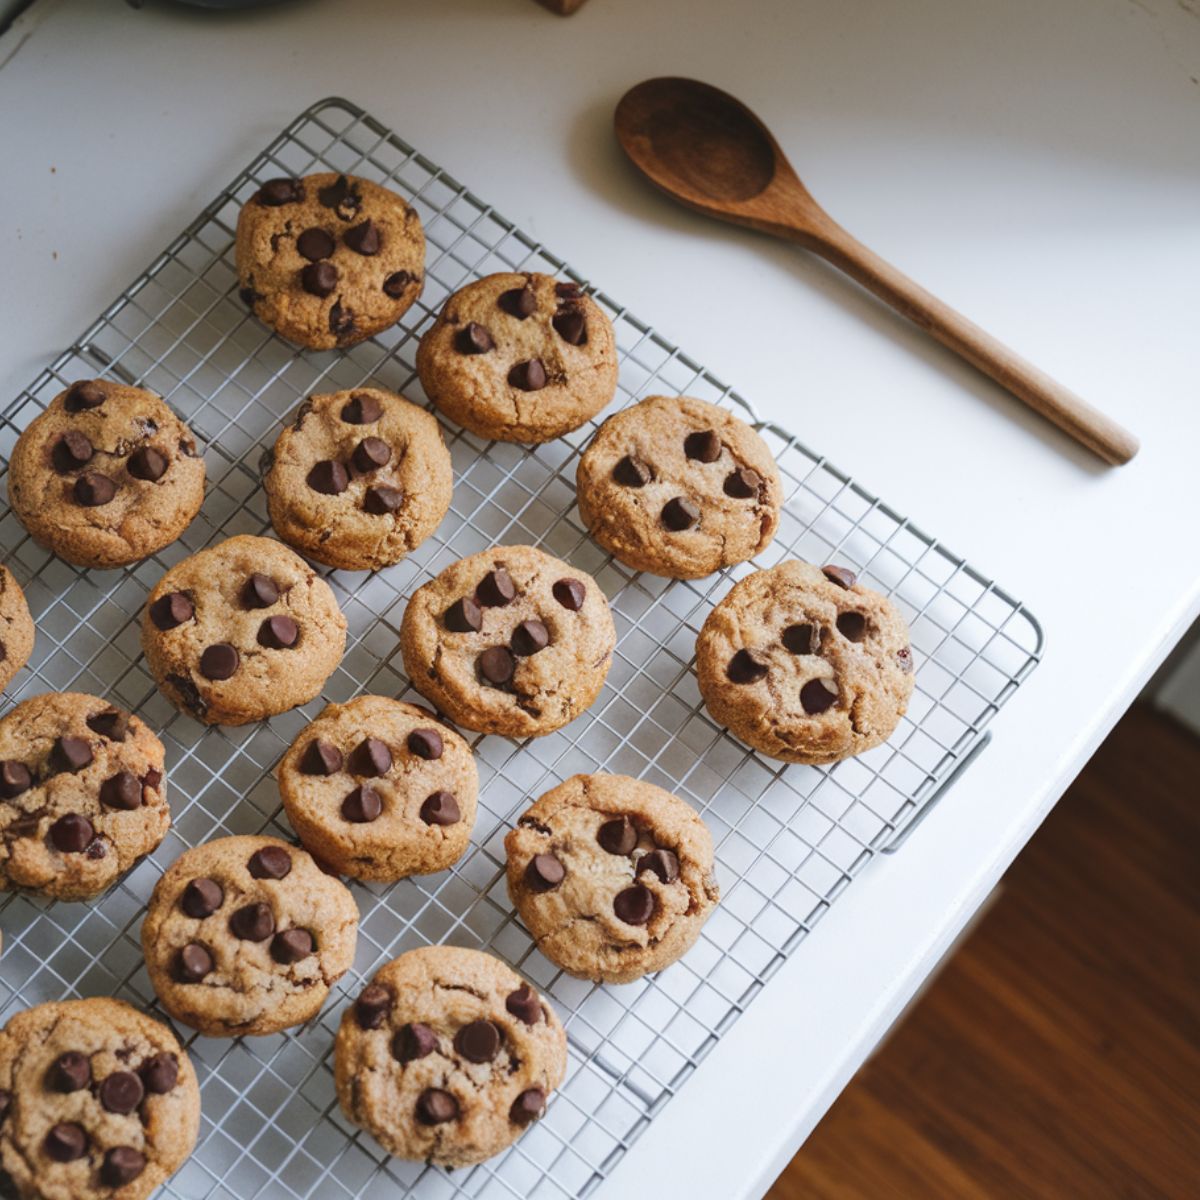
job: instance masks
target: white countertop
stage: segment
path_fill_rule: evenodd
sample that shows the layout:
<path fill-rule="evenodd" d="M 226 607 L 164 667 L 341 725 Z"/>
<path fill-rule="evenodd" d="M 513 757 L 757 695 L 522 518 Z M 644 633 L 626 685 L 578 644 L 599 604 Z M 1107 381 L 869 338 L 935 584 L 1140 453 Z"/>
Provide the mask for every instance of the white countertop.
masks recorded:
<path fill-rule="evenodd" d="M 596 0 L 565 21 L 524 0 L 308 0 L 249 15 L 206 14 L 151 2 L 138 12 L 114 0 L 41 0 L 0 44 L 0 241 L 5 279 L 0 338 L 0 397 L 21 389 L 283 124 L 318 97 L 339 93 L 369 109 L 782 422 L 1026 602 L 1046 628 L 1046 659 L 993 725 L 994 741 L 898 855 L 871 864 L 632 1149 L 598 1195 L 662 1194 L 721 1200 L 762 1195 L 1200 607 L 1197 452 L 1200 442 L 1200 0 L 1007 0 L 995 3 L 780 0 Z M 1137 433 L 1144 449 L 1130 467 L 1108 470 L 804 252 L 689 215 L 653 193 L 625 166 L 609 130 L 613 105 L 628 85 L 656 74 L 688 74 L 730 89 L 766 118 L 818 200 L 868 245 Z"/>

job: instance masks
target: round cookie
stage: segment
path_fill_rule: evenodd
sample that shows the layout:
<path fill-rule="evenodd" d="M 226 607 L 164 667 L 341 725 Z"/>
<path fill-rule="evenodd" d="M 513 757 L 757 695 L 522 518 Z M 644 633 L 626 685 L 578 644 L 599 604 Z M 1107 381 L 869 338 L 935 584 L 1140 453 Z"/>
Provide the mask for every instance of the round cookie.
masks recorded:
<path fill-rule="evenodd" d="M 141 642 L 150 668 L 161 690 L 178 708 L 209 724 L 239 725 L 274 715 L 314 699 L 340 661 L 345 646 L 346 622 L 328 585 L 293 551 L 273 539 L 240 534 L 183 560 L 165 574 L 148 597 Z"/>
<path fill-rule="evenodd" d="M 620 411 L 604 422 L 581 458 L 576 472 L 579 513 L 594 540 L 632 569 L 679 579 L 699 578 L 752 557 L 769 545 L 778 526 L 782 492 L 778 470 L 761 436 L 726 409 L 696 399 L 655 396 Z"/>
<path fill-rule="evenodd" d="M 420 707 L 384 697 L 364 695 L 343 704 L 331 704 L 297 737 L 277 767 L 277 779 L 287 817 L 306 848 L 337 872 L 366 880 L 385 881 L 443 870 L 459 859 L 467 848 L 476 813 L 478 775 L 470 747 L 461 736 Z"/>
<path fill-rule="evenodd" d="M 309 398 L 277 438 L 264 481 L 272 524 L 280 537 L 305 555 L 327 565 L 348 570 L 375 569 L 398 562 L 434 531 L 450 506 L 453 483 L 451 459 L 434 416 L 397 395 L 380 389 L 361 388 Z"/>
<path fill-rule="evenodd" d="M 353 963 L 359 911 L 349 891 L 338 879 L 324 872 L 307 852 L 273 837 L 233 836 L 206 843 L 185 852 L 172 864 L 155 887 L 142 928 L 142 944 L 150 979 L 164 1009 L 173 1017 L 209 1036 L 266 1035 L 307 1021 L 318 1012 L 330 988 Z"/>
<path fill-rule="evenodd" d="M 401 646 L 406 669 L 415 688 L 457 724 L 476 731 L 519 737 L 543 735 L 567 724 L 593 703 L 607 676 L 617 637 L 606 597 L 591 576 L 531 546 L 504 546 L 485 551 L 454 563 L 412 595 L 401 624 Z"/>
<path fill-rule="evenodd" d="M 33 649 L 35 638 L 35 627 L 23 591 L 14 576 L 6 566 L 0 565 L 0 690 L 6 687 L 26 663 Z"/>
<path fill-rule="evenodd" d="M 710 831 L 687 803 L 651 783 L 616 774 L 575 775 L 545 793 L 523 814 L 505 839 L 508 890 L 513 903 L 543 955 L 570 975 L 599 982 L 624 983 L 665 968 L 691 948 L 719 898 Z"/>
<path fill-rule="evenodd" d="M 176 540 L 200 509 L 204 495 L 205 468 L 193 433 L 157 395 L 145 390 L 102 380 L 76 382 L 54 398 L 18 437 L 7 474 L 11 508 L 34 539 L 67 561 L 84 567 L 113 568 L 140 561 Z"/>
<path fill-rule="evenodd" d="M 794 559 L 753 574 L 739 582 L 708 615 L 696 643 L 698 685 L 709 713 L 742 741 L 771 757 L 794 763 L 826 764 L 859 754 L 887 740 L 904 714 L 913 688 L 913 659 L 906 622 L 887 598 L 857 583 L 853 571 L 839 566 L 817 567 Z"/>
<path fill-rule="evenodd" d="M 266 183 L 241 209 L 237 226 L 235 252 L 241 296 L 258 318 L 288 340 L 313 350 L 353 345 L 395 324 L 417 299 L 423 285 L 425 241 L 418 213 L 397 194 L 364 178 L 320 172 L 301 179 L 275 179 Z"/>
<path fill-rule="evenodd" d="M 431 946 L 410 951 L 382 967 L 343 1017 L 335 1043 L 335 1081 L 340 1104 L 348 1119 L 367 1130 L 391 1155 L 451 1167 L 470 1166 L 502 1151 L 543 1114 L 550 1093 L 561 1084 L 566 1070 L 567 1044 L 563 1027 L 547 1001 L 503 962 L 483 952 L 447 946 Z"/>
<path fill-rule="evenodd" d="M 200 1113 L 200 1095 L 194 1068 L 170 1029 L 121 1001 L 109 997 L 43 1003 L 14 1015 L 0 1032 L 0 1163 L 23 1200 L 90 1200 L 109 1196 L 122 1200 L 144 1200 L 182 1165 L 196 1143 Z"/>
<path fill-rule="evenodd" d="M 447 416 L 481 437 L 509 442 L 542 443 L 580 427 L 611 402 L 617 385 L 618 367 L 614 332 L 606 315 L 578 285 L 538 273 L 500 273 L 469 284 L 449 297 L 440 315 L 421 338 L 417 358 L 418 373 L 425 392 Z"/>
<path fill-rule="evenodd" d="M 81 693 L 53 692 L 29 698 L 0 718 L 0 890 L 31 890 L 55 899 L 74 900 L 95 896 L 163 840 L 171 822 L 164 783 L 164 747 L 143 721 L 99 698 Z"/>

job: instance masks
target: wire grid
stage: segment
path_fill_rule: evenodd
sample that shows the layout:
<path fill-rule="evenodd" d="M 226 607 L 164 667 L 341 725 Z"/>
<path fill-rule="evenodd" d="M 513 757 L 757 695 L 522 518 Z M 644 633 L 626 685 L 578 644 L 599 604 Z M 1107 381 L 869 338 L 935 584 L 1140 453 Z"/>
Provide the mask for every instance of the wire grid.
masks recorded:
<path fill-rule="evenodd" d="M 23 585 L 39 629 L 36 651 L 8 694 L 13 702 L 51 688 L 90 691 L 138 712 L 166 742 L 173 827 L 164 844 L 93 904 L 67 904 L 10 894 L 0 906 L 7 948 L 0 962 L 0 1021 L 32 1003 L 78 995 L 117 995 L 159 1014 L 140 954 L 139 928 L 152 885 L 181 850 L 220 835 L 264 831 L 290 837 L 270 772 L 284 749 L 324 704 L 369 692 L 415 699 L 398 658 L 398 628 L 406 596 L 454 560 L 498 543 L 535 543 L 594 575 L 611 600 L 619 637 L 607 685 L 592 709 L 560 732 L 524 742 L 476 737 L 482 796 L 470 851 L 449 871 L 388 886 L 352 883 L 362 916 L 356 963 L 309 1025 L 270 1038 L 221 1040 L 181 1031 L 201 1077 L 203 1117 L 198 1149 L 163 1191 L 177 1198 L 321 1197 L 579 1197 L 591 1193 L 867 861 L 896 845 L 982 741 L 984 726 L 1035 666 L 1042 644 L 1036 620 L 1008 594 L 777 426 L 760 422 L 742 399 L 603 293 L 592 293 L 614 322 L 622 362 L 616 408 L 650 393 L 686 393 L 734 408 L 755 423 L 778 459 L 787 499 L 777 538 L 752 566 L 765 567 L 791 556 L 850 564 L 868 584 L 890 594 L 911 624 L 917 686 L 907 715 L 888 744 L 828 769 L 784 765 L 750 752 L 705 715 L 692 670 L 694 640 L 707 613 L 751 564 L 698 581 L 667 581 L 630 572 L 589 541 L 574 504 L 575 461 L 602 417 L 564 439 L 533 448 L 486 442 L 443 423 L 455 470 L 454 504 L 436 534 L 400 564 L 375 574 L 327 572 L 350 626 L 346 655 L 318 701 L 255 726 L 205 729 L 159 696 L 139 654 L 139 615 L 149 588 L 180 558 L 231 534 L 270 532 L 258 464 L 289 412 L 308 394 L 372 383 L 423 399 L 413 368 L 417 336 L 451 291 L 492 270 L 540 270 L 583 279 L 355 105 L 329 98 L 300 115 L 0 418 L 0 451 L 6 464 L 19 431 L 71 380 L 105 373 L 162 393 L 207 444 L 208 492 L 202 513 L 175 545 L 122 572 L 79 571 L 36 546 L 5 506 L 0 521 L 5 560 Z M 344 1007 L 379 965 L 411 947 L 444 941 L 490 949 L 550 995 L 569 1031 L 570 1073 L 544 1118 L 501 1157 L 456 1173 L 393 1159 L 341 1115 L 334 1095 L 330 1048 Z M 599 987 L 563 976 L 534 949 L 506 899 L 502 837 L 531 798 L 572 773 L 605 770 L 646 778 L 689 800 L 713 832 L 723 899 L 693 951 L 665 972 L 624 987 Z M 351 172 L 396 188 L 420 210 L 429 245 L 425 293 L 400 325 L 346 352 L 301 353 L 264 329 L 239 302 L 232 247 L 238 207 L 265 179 L 326 169 Z"/>

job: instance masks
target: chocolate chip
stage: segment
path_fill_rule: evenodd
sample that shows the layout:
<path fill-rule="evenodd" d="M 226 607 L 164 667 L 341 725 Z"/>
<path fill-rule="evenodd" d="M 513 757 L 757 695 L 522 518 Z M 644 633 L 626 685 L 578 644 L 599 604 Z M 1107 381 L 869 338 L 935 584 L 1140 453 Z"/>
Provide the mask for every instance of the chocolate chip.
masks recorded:
<path fill-rule="evenodd" d="M 493 686 L 502 687 L 512 679 L 516 665 L 514 655 L 505 647 L 490 647 L 482 652 L 477 659 L 478 669 L 484 681 Z"/>
<path fill-rule="evenodd" d="M 364 510 L 373 515 L 386 515 L 394 512 L 401 507 L 404 501 L 404 492 L 400 489 L 386 485 L 377 484 L 368 488 L 364 496 L 363 504 Z"/>
<path fill-rule="evenodd" d="M 83 507 L 98 507 L 110 502 L 116 494 L 116 485 L 112 479 L 105 475 L 94 472 L 88 472 L 77 479 L 72 490 L 76 501 Z"/>
<path fill-rule="evenodd" d="M 669 884 L 679 877 L 679 863 L 677 855 L 673 851 L 662 848 L 656 848 L 642 856 L 637 862 L 635 869 L 635 876 L 640 874 L 644 871 L 652 871 L 662 883 Z"/>
<path fill-rule="evenodd" d="M 361 203 L 361 199 L 348 178 L 344 174 L 339 176 L 333 183 L 318 190 L 318 201 L 322 206 L 333 209 L 339 209 L 344 206 L 356 210 Z"/>
<path fill-rule="evenodd" d="M 250 875 L 257 879 L 283 880 L 291 872 L 293 864 L 291 854 L 281 846 L 267 845 L 254 852 L 248 861 L 247 865 Z"/>
<path fill-rule="evenodd" d="M 62 1093 L 71 1093 L 87 1088 L 91 1081 L 91 1073 L 90 1060 L 83 1054 L 72 1050 L 62 1054 L 54 1061 L 47 1075 L 47 1084 L 52 1090 Z"/>
<path fill-rule="evenodd" d="M 366 437 L 359 442 L 353 453 L 353 461 L 356 468 L 362 473 L 367 473 L 378 469 L 384 466 L 391 460 L 392 454 L 391 447 L 382 439 L 375 437 Z"/>
<path fill-rule="evenodd" d="M 423 1091 L 418 1098 L 416 1106 L 416 1116 L 419 1122 L 426 1125 L 434 1125 L 448 1122 L 457 1118 L 459 1114 L 459 1105 L 454 1096 L 446 1090 L 429 1088 Z"/>
<path fill-rule="evenodd" d="M 481 628 L 482 618 L 480 607 L 473 598 L 463 597 L 449 606 L 444 614 L 443 620 L 447 629 L 456 632 L 472 632 L 477 631 Z"/>
<path fill-rule="evenodd" d="M 525 320 L 536 311 L 537 305 L 536 295 L 531 287 L 527 285 L 521 288 L 513 289 L 503 292 L 497 299 L 498 306 L 505 312 L 521 320 Z"/>
<path fill-rule="evenodd" d="M 340 416 L 343 421 L 350 424 L 359 425 L 375 423 L 380 419 L 383 413 L 382 403 L 374 396 L 363 393 L 357 393 L 352 395 L 349 401 L 343 406 Z"/>
<path fill-rule="evenodd" d="M 359 1026 L 364 1029 L 376 1029 L 382 1025 L 393 1004 L 392 995 L 386 987 L 374 983 L 367 986 L 356 1000 L 355 1013 Z"/>
<path fill-rule="evenodd" d="M 181 949 L 176 959 L 176 978 L 181 982 L 190 983 L 199 982 L 212 972 L 215 965 L 212 955 L 206 947 L 197 942 L 190 942 Z"/>
<path fill-rule="evenodd" d="M 465 355 L 472 355 L 488 353 L 494 348 L 494 341 L 487 328 L 475 322 L 470 322 L 457 333 L 455 340 L 456 350 Z"/>
<path fill-rule="evenodd" d="M 510 370 L 507 377 L 509 384 L 523 391 L 536 391 L 545 387 L 547 382 L 547 375 L 542 362 L 535 358 L 514 365 Z"/>
<path fill-rule="evenodd" d="M 476 588 L 476 599 L 480 605 L 491 607 L 503 607 L 512 602 L 516 595 L 515 585 L 508 571 L 503 566 L 490 570 Z"/>
<path fill-rule="evenodd" d="M 791 624 L 784 629 L 781 638 L 782 643 L 787 650 L 793 654 L 806 655 L 816 653 L 818 642 L 817 630 L 814 625 L 806 623 Z"/>
<path fill-rule="evenodd" d="M 333 460 L 320 460 L 310 470 L 306 478 L 307 486 L 321 494 L 336 495 L 346 490 L 349 482 L 349 477 L 345 467 L 340 462 Z"/>
<path fill-rule="evenodd" d="M 77 1160 L 86 1153 L 88 1141 L 86 1133 L 80 1125 L 73 1123 L 60 1123 L 53 1126 L 47 1134 L 44 1143 L 44 1148 L 49 1158 L 61 1164 Z"/>
<path fill-rule="evenodd" d="M 144 787 L 152 789 L 157 789 L 161 783 L 163 777 L 162 772 L 155 768 L 150 768 L 142 777 L 141 781 Z"/>
<path fill-rule="evenodd" d="M 510 1108 L 509 1116 L 511 1121 L 521 1126 L 525 1126 L 540 1118 L 544 1113 L 546 1106 L 546 1095 L 542 1088 L 534 1087 L 525 1090 L 514 1100 Z"/>
<path fill-rule="evenodd" d="M 343 240 L 347 247 L 359 254 L 365 256 L 373 256 L 379 252 L 381 244 L 381 237 L 378 226 L 369 217 L 367 220 L 346 230 L 343 236 Z"/>
<path fill-rule="evenodd" d="M 382 802 L 377 792 L 369 786 L 365 785 L 353 790 L 344 800 L 341 806 L 341 812 L 344 819 L 352 823 L 359 824 L 372 823 L 382 814 Z"/>
<path fill-rule="evenodd" d="M 270 607 L 278 602 L 280 593 L 275 581 L 269 576 L 255 572 L 249 577 L 243 587 L 240 594 L 242 604 L 248 609 L 258 609 Z"/>
<path fill-rule="evenodd" d="M 525 873 L 525 882 L 532 891 L 542 893 L 552 890 L 560 885 L 565 877 L 565 869 L 561 861 L 551 854 L 543 853 L 534 856 L 527 866 Z"/>
<path fill-rule="evenodd" d="M 310 262 L 316 262 L 331 257 L 334 252 L 336 244 L 333 237 L 325 230 L 318 227 L 311 227 L 300 234 L 296 242 L 296 247 L 299 254 Z"/>
<path fill-rule="evenodd" d="M 238 291 L 238 296 L 247 307 L 253 309 L 256 302 L 264 298 L 263 294 L 259 293 L 252 287 L 240 287 Z"/>
<path fill-rule="evenodd" d="M 127 1146 L 117 1146 L 106 1151 L 100 1171 L 100 1180 L 103 1185 L 113 1188 L 122 1187 L 138 1178 L 144 1171 L 146 1164 L 145 1156 L 135 1148 Z"/>
<path fill-rule="evenodd" d="M 300 273 L 301 286 L 305 292 L 319 298 L 326 298 L 336 289 L 341 274 L 335 265 L 325 260 L 305 266 Z M 336 332 L 332 325 L 332 312 L 331 315 L 331 331 Z"/>
<path fill-rule="evenodd" d="M 508 995 L 505 1002 L 506 1010 L 527 1025 L 534 1026 L 542 1017 L 542 1010 L 539 996 L 529 984 L 522 984 L 522 986 Z"/>
<path fill-rule="evenodd" d="M 216 912 L 224 902 L 224 892 L 222 886 L 214 879 L 207 877 L 196 877 L 189 882 L 181 895 L 180 906 L 185 914 L 194 919 L 204 919 Z"/>
<path fill-rule="evenodd" d="M 89 859 L 96 860 L 103 859 L 107 853 L 107 849 L 105 844 L 101 839 L 96 838 L 86 847 L 86 854 Z"/>
<path fill-rule="evenodd" d="M 530 656 L 539 652 L 549 644 L 550 638 L 549 631 L 542 621 L 535 619 L 528 619 L 518 624 L 509 642 L 514 653 L 521 656 Z"/>
<path fill-rule="evenodd" d="M 694 431 L 687 435 L 684 441 L 685 453 L 688 459 L 709 463 L 716 461 L 720 457 L 721 449 L 721 440 L 718 434 L 712 430 Z"/>
<path fill-rule="evenodd" d="M 385 294 L 394 299 L 399 299 L 414 281 L 414 277 L 407 270 L 399 270 L 389 275 L 384 281 L 382 288 Z"/>
<path fill-rule="evenodd" d="M 738 684 L 751 684 L 764 678 L 768 672 L 768 667 L 755 652 L 747 649 L 740 649 L 729 660 L 726 673 L 731 682 Z"/>
<path fill-rule="evenodd" d="M 32 837 L 38 834 L 40 827 L 40 817 L 35 814 L 24 814 L 18 816 L 10 822 L 4 832 L 9 838 Z"/>
<path fill-rule="evenodd" d="M 119 742 L 124 740 L 128 732 L 130 717 L 129 713 L 116 708 L 110 708 L 86 717 L 86 725 L 95 733 L 109 740 Z"/>
<path fill-rule="evenodd" d="M 349 760 L 349 769 L 354 775 L 366 777 L 379 777 L 385 775 L 392 767 L 393 759 L 387 744 L 381 740 L 373 737 L 369 737 L 362 740 L 351 753 Z"/>
<path fill-rule="evenodd" d="M 664 524 L 668 529 L 678 532 L 687 530 L 696 525 L 700 518 L 700 512 L 696 505 L 683 497 L 676 497 L 671 500 L 663 507 L 661 516 Z"/>
<path fill-rule="evenodd" d="M 586 589 L 584 584 L 577 579 L 564 578 L 555 582 L 552 587 L 552 593 L 558 604 L 571 611 L 579 611 L 583 606 L 586 596 Z"/>
<path fill-rule="evenodd" d="M 613 901 L 614 912 L 618 919 L 629 925 L 646 925 L 653 915 L 656 907 L 656 901 L 652 892 L 642 884 L 635 884 L 618 892 Z"/>
<path fill-rule="evenodd" d="M 631 455 L 626 455 L 616 463 L 612 473 L 613 479 L 619 484 L 627 487 L 640 488 L 646 485 L 652 478 L 652 473 L 648 465 Z"/>
<path fill-rule="evenodd" d="M 304 191 L 302 184 L 299 180 L 288 178 L 276 178 L 265 183 L 256 195 L 258 203 L 265 206 L 276 207 L 291 203 L 296 203 L 303 199 Z"/>
<path fill-rule="evenodd" d="M 757 497 L 762 480 L 758 473 L 748 468 L 738 468 L 727 476 L 724 482 L 723 487 L 725 494 L 733 498 L 744 499 Z"/>
<path fill-rule="evenodd" d="M 64 400 L 64 407 L 68 412 L 75 413 L 96 408 L 104 402 L 106 395 L 104 388 L 98 383 L 94 381 L 81 381 L 73 384 L 68 388 Z"/>
<path fill-rule="evenodd" d="M 597 840 L 600 846 L 610 854 L 623 856 L 631 853 L 637 844 L 638 834 L 633 822 L 628 816 L 621 816 L 604 822 L 597 831 Z"/>
<path fill-rule="evenodd" d="M 311 956 L 315 951 L 315 942 L 311 933 L 303 929 L 290 929 L 274 935 L 270 950 L 272 957 L 276 962 L 286 965 L 295 963 Z"/>
<path fill-rule="evenodd" d="M 908 674 L 913 671 L 913 660 L 910 646 L 897 651 L 895 656 L 897 660 L 898 665 L 903 673 Z"/>
<path fill-rule="evenodd" d="M 321 739 L 314 739 L 308 746 L 301 760 L 300 767 L 303 774 L 322 776 L 329 776 L 336 773 L 342 769 L 344 760 L 341 751 L 330 743 Z"/>
<path fill-rule="evenodd" d="M 420 816 L 423 822 L 428 825 L 447 826 L 455 824 L 461 819 L 461 813 L 456 798 L 451 792 L 443 790 L 429 795 L 421 805 Z"/>
<path fill-rule="evenodd" d="M 143 1098 L 145 1089 L 138 1075 L 130 1071 L 116 1071 L 106 1077 L 100 1084 L 97 1095 L 102 1107 L 108 1111 L 119 1114 L 128 1114 L 136 1110 Z"/>
<path fill-rule="evenodd" d="M 552 319 L 552 326 L 562 339 L 571 345 L 578 346 L 586 344 L 587 340 L 587 329 L 585 315 L 580 311 L 572 309 L 556 314 Z"/>
<path fill-rule="evenodd" d="M 10 760 L 0 763 L 0 797 L 7 799 L 12 799 L 22 794 L 32 786 L 32 776 L 25 764 Z"/>
<path fill-rule="evenodd" d="M 411 732 L 407 739 L 407 747 L 410 752 L 425 760 L 436 760 L 442 757 L 444 747 L 443 738 L 436 729 L 426 728 L 421 728 Z"/>
<path fill-rule="evenodd" d="M 133 453 L 128 460 L 127 466 L 130 474 L 139 480 L 151 482 L 157 481 L 166 473 L 169 463 L 167 456 L 160 450 L 152 446 L 143 446 Z"/>
<path fill-rule="evenodd" d="M 143 1083 L 147 1091 L 153 1094 L 167 1094 L 175 1087 L 178 1077 L 178 1060 L 173 1053 L 159 1052 L 145 1061 L 139 1069 Z"/>
<path fill-rule="evenodd" d="M 90 765 L 93 760 L 93 753 L 89 742 L 82 738 L 70 736 L 61 736 L 56 739 L 51 754 L 51 760 L 55 769 L 60 772 L 76 772 Z"/>
<path fill-rule="evenodd" d="M 278 649 L 292 648 L 296 643 L 299 635 L 299 627 L 294 619 L 285 615 L 275 615 L 264 620 L 260 626 L 257 636 L 257 643 L 267 648 Z"/>
<path fill-rule="evenodd" d="M 422 1023 L 410 1023 L 402 1026 L 393 1039 L 392 1048 L 393 1055 L 400 1063 L 406 1063 L 426 1057 L 437 1048 L 437 1037 L 431 1027 Z"/>
<path fill-rule="evenodd" d="M 194 615 L 194 607 L 189 597 L 181 592 L 171 592 L 161 597 L 150 606 L 149 614 L 154 625 L 161 631 L 168 631 L 192 619 Z"/>
<path fill-rule="evenodd" d="M 142 783 L 131 771 L 123 770 L 105 780 L 101 785 L 99 795 L 102 804 L 109 807 L 133 811 L 142 805 Z"/>
<path fill-rule="evenodd" d="M 837 692 L 832 690 L 826 681 L 819 679 L 812 679 L 803 685 L 800 691 L 800 701 L 805 712 L 812 715 L 824 712 L 834 705 L 837 699 Z"/>
<path fill-rule="evenodd" d="M 230 919 L 229 925 L 232 932 L 239 939 L 256 942 L 264 941 L 274 933 L 275 929 L 274 917 L 270 906 L 262 901 L 245 905 L 234 912 Z"/>
<path fill-rule="evenodd" d="M 52 447 L 51 457 L 55 470 L 64 475 L 79 469 L 90 461 L 94 454 L 94 448 L 90 440 L 83 434 L 75 430 L 67 430 Z"/>
<path fill-rule="evenodd" d="M 832 582 L 844 588 L 849 589 L 853 587 L 857 580 L 856 574 L 848 568 L 830 565 L 821 568 L 824 576 Z"/>
<path fill-rule="evenodd" d="M 217 643 L 207 647 L 201 654 L 199 666 L 202 675 L 212 681 L 222 681 L 231 678 L 239 668 L 240 656 L 235 647 L 228 643 Z"/>
<path fill-rule="evenodd" d="M 473 1021 L 459 1029 L 454 1038 L 454 1047 L 460 1056 L 474 1063 L 482 1063 L 492 1061 L 500 1051 L 502 1038 L 499 1028 L 491 1021 L 481 1019 Z"/>
<path fill-rule="evenodd" d="M 864 615 L 858 612 L 850 611 L 839 614 L 836 620 L 836 627 L 842 635 L 852 642 L 858 642 L 862 640 L 866 631 L 866 619 Z"/>
<path fill-rule="evenodd" d="M 95 832 L 91 822 L 79 813 L 67 813 L 52 824 L 49 831 L 50 840 L 61 853 L 79 853 L 84 851 L 94 839 Z"/>

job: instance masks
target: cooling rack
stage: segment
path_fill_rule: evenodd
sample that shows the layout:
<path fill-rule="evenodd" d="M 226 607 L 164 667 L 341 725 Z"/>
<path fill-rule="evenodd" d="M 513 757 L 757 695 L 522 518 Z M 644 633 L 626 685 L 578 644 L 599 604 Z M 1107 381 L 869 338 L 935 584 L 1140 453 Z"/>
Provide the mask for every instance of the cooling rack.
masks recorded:
<path fill-rule="evenodd" d="M 562 731 L 526 742 L 476 737 L 482 801 L 470 851 L 449 871 L 388 886 L 352 884 L 362 914 L 357 962 L 308 1026 L 262 1039 L 207 1039 L 181 1030 L 202 1082 L 201 1142 L 161 1194 L 184 1199 L 582 1197 L 593 1191 L 870 859 L 895 849 L 986 741 L 986 725 L 1039 661 L 1042 635 L 1033 616 L 1003 589 L 779 426 L 761 421 L 743 399 L 602 291 L 591 292 L 613 321 L 621 357 L 617 408 L 651 393 L 687 393 L 734 409 L 757 426 L 778 460 L 787 501 L 776 540 L 752 565 L 765 568 L 789 556 L 853 566 L 866 583 L 889 594 L 911 624 L 917 686 L 907 715 L 888 744 L 828 769 L 783 765 L 750 752 L 706 717 L 692 670 L 694 639 L 707 613 L 751 564 L 698 581 L 666 581 L 628 571 L 588 540 L 574 504 L 575 461 L 599 422 L 534 449 L 488 442 L 443 424 L 456 473 L 453 506 L 435 535 L 402 563 L 375 574 L 327 573 L 350 626 L 345 658 L 316 702 L 263 723 L 234 729 L 204 728 L 158 696 L 139 651 L 139 616 L 147 591 L 180 558 L 233 533 L 270 533 L 258 464 L 289 412 L 309 394 L 373 383 L 424 401 L 414 370 L 417 336 L 453 289 L 494 270 L 536 270 L 586 280 L 361 109 L 341 99 L 325 99 L 296 118 L 0 416 L 0 452 L 6 465 L 17 435 L 69 381 L 103 374 L 159 391 L 207 444 L 208 493 L 202 513 L 174 546 L 122 572 L 79 571 L 33 544 L 5 504 L 0 519 L 4 559 L 23 585 L 39 630 L 35 653 L 8 693 L 10 703 L 52 688 L 90 691 L 138 712 L 166 743 L 173 828 L 161 847 L 93 904 L 63 904 L 9 894 L 1 905 L 0 1022 L 37 1001 L 111 993 L 159 1015 L 138 946 L 144 906 L 161 872 L 183 849 L 224 834 L 266 831 L 290 837 L 271 772 L 282 751 L 324 704 L 369 692 L 414 699 L 397 648 L 405 597 L 455 559 L 499 543 L 533 543 L 593 574 L 611 600 L 619 638 L 608 683 L 593 708 Z M 344 1007 L 381 963 L 416 945 L 443 942 L 486 948 L 506 959 L 551 997 L 569 1030 L 570 1074 L 543 1119 L 504 1154 L 471 1170 L 451 1172 L 392 1159 L 340 1115 L 332 1085 L 331 1044 Z M 598 987 L 564 976 L 534 950 L 506 899 L 502 837 L 528 800 L 572 773 L 604 770 L 643 777 L 683 797 L 701 812 L 713 834 L 723 899 L 693 951 L 665 972 L 624 987 Z M 350 171 L 397 189 L 419 209 L 429 243 L 425 293 L 400 325 L 346 352 L 302 353 L 268 332 L 239 301 L 232 246 L 238 207 L 265 179 L 320 170 Z"/>

